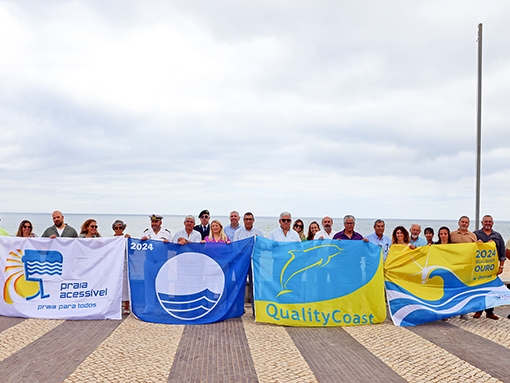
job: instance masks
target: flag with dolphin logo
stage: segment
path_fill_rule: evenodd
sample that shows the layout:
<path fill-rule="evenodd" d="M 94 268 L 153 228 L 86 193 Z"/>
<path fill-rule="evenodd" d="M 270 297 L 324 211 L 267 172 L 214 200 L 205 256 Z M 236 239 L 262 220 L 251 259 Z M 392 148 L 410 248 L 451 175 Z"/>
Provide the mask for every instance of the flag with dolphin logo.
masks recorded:
<path fill-rule="evenodd" d="M 494 243 L 467 243 L 425 246 L 412 249 L 403 245 L 393 245 L 390 249 L 385 265 L 385 286 L 392 320 L 396 326 L 412 326 L 498 306 L 510 304 L 510 292 L 497 276 L 499 261 Z"/>
<path fill-rule="evenodd" d="M 216 322 L 242 315 L 244 310 L 244 299 L 247 275 L 253 248 L 253 238 L 227 244 L 219 243 L 191 243 L 183 245 L 152 240 L 143 241 L 129 238 L 128 247 L 129 281 L 132 306 L 132 311 L 139 319 L 150 322 L 173 324 L 203 324 Z"/>
<path fill-rule="evenodd" d="M 371 243 L 360 241 L 319 240 L 302 242 L 285 243 L 257 237 L 253 255 L 254 289 L 256 321 L 291 326 L 347 326 L 380 323 L 386 319 L 386 308 L 384 298 L 383 272 L 381 248 Z"/>

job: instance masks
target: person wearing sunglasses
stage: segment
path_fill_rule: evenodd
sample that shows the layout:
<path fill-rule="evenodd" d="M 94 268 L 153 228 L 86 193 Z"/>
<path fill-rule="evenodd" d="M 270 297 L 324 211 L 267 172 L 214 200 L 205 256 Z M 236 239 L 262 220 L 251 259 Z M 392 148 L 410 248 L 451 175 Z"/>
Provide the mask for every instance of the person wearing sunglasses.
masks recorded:
<path fill-rule="evenodd" d="M 297 219 L 294 223 L 293 228 L 293 230 L 297 232 L 299 236 L 301 241 L 306 241 L 307 239 L 304 228 L 304 223 L 301 219 Z"/>
<path fill-rule="evenodd" d="M 200 221 L 201 221 L 199 225 L 194 226 L 194 230 L 198 231 L 201 235 L 201 239 L 203 240 L 209 235 L 210 231 L 209 218 L 210 220 L 210 214 L 208 210 L 204 210 L 200 212 L 199 217 Z"/>
<path fill-rule="evenodd" d="M 18 228 L 18 230 L 16 236 L 19 237 L 36 237 L 36 236 L 32 231 L 33 228 L 31 222 L 27 220 L 22 220 Z"/>
<path fill-rule="evenodd" d="M 114 236 L 123 236 L 127 238 L 131 237 L 130 236 L 129 234 L 125 234 L 124 231 L 126 229 L 127 225 L 121 220 L 117 220 L 112 224 L 112 228 L 114 232 Z"/>
<path fill-rule="evenodd" d="M 271 231 L 268 238 L 274 241 L 283 242 L 300 242 L 301 240 L 298 233 L 291 228 L 292 219 L 291 217 L 291 213 L 287 212 L 282 212 L 279 219 L 280 227 L 277 228 Z"/>
<path fill-rule="evenodd" d="M 97 221 L 96 221 L 92 219 L 88 219 L 83 223 L 81 227 L 81 231 L 78 237 L 81 238 L 94 238 L 101 237 L 97 229 L 98 229 Z"/>
<path fill-rule="evenodd" d="M 123 315 L 129 315 L 130 313 L 129 291 L 128 282 L 127 267 L 128 269 L 127 260 L 127 255 L 125 252 L 124 257 L 123 275 L 122 296 L 122 305 Z M 124 234 L 124 230 L 126 229 L 127 225 L 121 220 L 117 220 L 112 224 L 112 228 L 114 232 L 114 236 L 122 236 L 129 239 L 130 235 L 128 234 Z"/>

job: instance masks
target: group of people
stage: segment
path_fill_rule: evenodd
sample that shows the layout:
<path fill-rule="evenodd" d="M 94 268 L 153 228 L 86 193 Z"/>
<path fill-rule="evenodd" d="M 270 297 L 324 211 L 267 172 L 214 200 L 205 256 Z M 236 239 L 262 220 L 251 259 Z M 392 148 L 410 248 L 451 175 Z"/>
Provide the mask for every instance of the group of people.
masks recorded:
<path fill-rule="evenodd" d="M 316 221 L 311 222 L 306 233 L 303 220 L 297 218 L 292 225 L 292 217 L 290 212 L 285 211 L 279 215 L 279 226 L 270 232 L 268 238 L 280 242 L 297 242 L 311 240 L 333 239 L 338 240 L 360 240 L 380 246 L 385 261 L 391 245 L 403 245 L 413 249 L 423 246 L 439 244 L 449 244 L 475 242 L 495 242 L 499 263 L 498 275 L 503 272 L 505 259 L 510 257 L 510 240 L 505 244 L 501 234 L 492 229 L 494 222 L 492 216 L 486 214 L 482 220 L 482 228 L 473 232 L 469 231 L 470 219 L 466 215 L 459 218 L 458 229 L 452 231 L 446 226 L 439 227 L 437 243 L 433 241 L 434 229 L 430 227 L 425 228 L 423 238 L 421 235 L 421 226 L 415 223 L 410 226 L 409 231 L 403 226 L 396 226 L 390 238 L 385 235 L 385 222 L 378 218 L 374 223 L 374 232 L 365 236 L 355 231 L 355 217 L 351 215 L 344 216 L 343 221 L 344 229 L 336 233 L 333 230 L 333 219 L 327 216 L 322 219 L 322 230 Z M 254 226 L 255 220 L 253 213 L 248 212 L 243 215 L 243 225 L 240 224 L 240 213 L 234 210 L 229 214 L 230 224 L 224 227 L 219 220 L 210 220 L 211 216 L 208 210 L 202 210 L 199 215 L 200 224 L 195 225 L 195 216 L 189 215 L 184 218 L 184 228 L 173 235 L 171 231 L 162 227 L 163 216 L 154 214 L 150 216 L 151 225 L 141 234 L 141 240 L 161 240 L 165 242 L 172 242 L 183 245 L 189 243 L 228 243 L 255 236 L 264 236 L 263 232 Z M 86 220 L 81 227 L 80 233 L 64 222 L 64 215 L 59 211 L 54 211 L 52 217 L 54 225 L 47 228 L 41 236 L 50 238 L 65 237 L 95 238 L 100 237 L 97 222 L 93 219 Z M 24 220 L 20 223 L 16 236 L 21 237 L 35 237 L 30 221 Z M 117 220 L 111 225 L 115 236 L 130 236 L 124 233 L 126 225 L 122 220 Z M 490 308 L 484 311 L 489 319 L 499 319 Z M 129 312 L 129 303 L 127 299 L 123 302 L 125 311 Z M 474 318 L 480 318 L 482 311 L 474 313 Z"/>

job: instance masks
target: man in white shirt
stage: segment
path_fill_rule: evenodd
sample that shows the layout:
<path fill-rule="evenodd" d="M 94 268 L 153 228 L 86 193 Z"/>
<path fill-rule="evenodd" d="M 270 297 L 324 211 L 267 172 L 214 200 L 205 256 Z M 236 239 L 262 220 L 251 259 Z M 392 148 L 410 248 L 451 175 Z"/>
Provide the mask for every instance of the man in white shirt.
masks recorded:
<path fill-rule="evenodd" d="M 287 212 L 282 212 L 279 219 L 280 227 L 275 229 L 271 231 L 268 238 L 275 241 L 282 242 L 300 242 L 299 234 L 295 231 L 291 229 L 292 218 L 291 217 L 291 213 Z"/>
<path fill-rule="evenodd" d="M 195 230 L 194 231 L 195 219 L 192 215 L 185 216 L 184 225 L 184 229 L 180 230 L 174 235 L 173 242 L 183 245 L 189 243 L 200 243 L 201 239 L 201 233 Z"/>
<path fill-rule="evenodd" d="M 164 242 L 171 242 L 172 238 L 171 232 L 167 229 L 163 229 L 161 228 L 163 216 L 154 214 L 151 216 L 149 216 L 151 220 L 151 228 L 144 229 L 143 235 L 141 239 L 142 241 L 150 239 L 157 240 L 161 240 Z"/>
<path fill-rule="evenodd" d="M 239 221 L 240 217 L 238 212 L 233 210 L 230 214 L 230 224 L 224 227 L 224 229 L 225 233 L 230 240 L 233 241 L 235 233 L 241 226 L 239 225 Z"/>
<path fill-rule="evenodd" d="M 333 221 L 331 217 L 326 216 L 322 219 L 322 223 L 323 229 L 319 231 L 315 234 L 314 239 L 332 239 L 335 233 L 334 233 L 332 229 Z"/>
<path fill-rule="evenodd" d="M 234 237 L 233 241 L 237 241 L 242 239 L 249 238 L 255 236 L 259 236 L 264 237 L 264 236 L 261 230 L 253 226 L 255 220 L 253 214 L 250 212 L 246 212 L 243 217 L 244 226 L 235 231 Z"/>

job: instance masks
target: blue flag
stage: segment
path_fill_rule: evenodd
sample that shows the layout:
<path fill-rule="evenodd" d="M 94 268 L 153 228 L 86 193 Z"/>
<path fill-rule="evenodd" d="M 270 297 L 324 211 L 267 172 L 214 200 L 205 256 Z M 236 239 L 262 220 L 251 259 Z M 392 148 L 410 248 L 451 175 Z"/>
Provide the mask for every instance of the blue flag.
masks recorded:
<path fill-rule="evenodd" d="M 128 239 L 129 279 L 132 307 L 132 311 L 139 319 L 150 322 L 173 324 L 203 324 L 216 322 L 242 315 L 244 310 L 244 299 L 247 274 L 253 249 L 254 238 L 251 238 L 229 244 L 213 243 L 202 244 L 194 243 L 183 245 L 150 240 Z"/>

